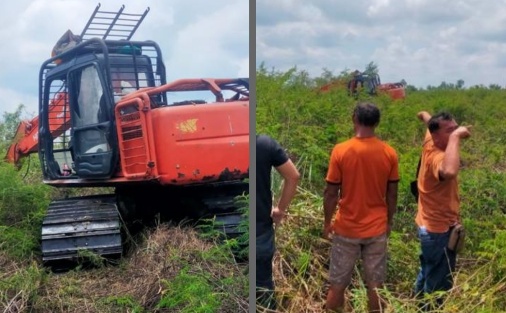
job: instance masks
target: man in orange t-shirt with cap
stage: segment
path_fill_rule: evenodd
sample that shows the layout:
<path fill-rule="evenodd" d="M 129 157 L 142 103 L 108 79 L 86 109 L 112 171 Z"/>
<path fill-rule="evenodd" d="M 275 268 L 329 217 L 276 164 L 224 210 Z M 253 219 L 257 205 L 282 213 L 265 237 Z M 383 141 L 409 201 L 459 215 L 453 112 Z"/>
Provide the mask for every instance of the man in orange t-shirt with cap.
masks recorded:
<path fill-rule="evenodd" d="M 456 253 L 447 249 L 451 227 L 458 223 L 460 218 L 459 211 L 460 204 L 458 192 L 458 184 L 457 177 L 460 165 L 460 141 L 470 136 L 470 127 L 459 126 L 451 115 L 445 111 L 432 116 L 428 112 L 422 111 L 416 115 L 429 127 L 424 140 L 418 179 L 419 198 L 418 203 L 418 210 L 415 220 L 418 227 L 418 234 L 421 244 L 421 253 L 420 257 L 421 267 L 415 286 L 415 292 L 419 297 L 426 293 L 449 290 L 453 286 L 452 273 L 455 269 Z M 430 310 L 427 305 L 425 309 Z"/>
<path fill-rule="evenodd" d="M 397 186 L 399 179 L 397 153 L 393 148 L 376 137 L 375 130 L 380 120 L 380 110 L 372 103 L 359 103 L 355 108 L 352 116 L 355 134 L 353 138 L 338 144 L 333 148 L 326 178 L 327 185 L 324 194 L 324 238 L 328 238 L 333 233 L 329 276 L 330 286 L 327 296 L 326 309 L 339 312 L 344 309 L 345 291 L 350 282 L 356 261 L 361 258 L 364 271 L 364 277 L 367 288 L 369 312 L 381 312 L 381 305 L 376 289 L 381 287 L 386 277 L 387 241 L 392 225 L 397 203 Z M 331 223 L 335 213 L 335 222 Z"/>

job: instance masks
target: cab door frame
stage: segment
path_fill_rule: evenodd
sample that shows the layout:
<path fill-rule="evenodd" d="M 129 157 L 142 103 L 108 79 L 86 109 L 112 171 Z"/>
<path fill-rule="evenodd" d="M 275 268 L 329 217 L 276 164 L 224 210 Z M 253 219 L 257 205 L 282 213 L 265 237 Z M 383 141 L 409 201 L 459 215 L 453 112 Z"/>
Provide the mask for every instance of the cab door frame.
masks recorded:
<path fill-rule="evenodd" d="M 73 67 L 68 71 L 67 76 L 72 129 L 71 133 L 74 158 L 74 170 L 79 178 L 90 179 L 104 179 L 112 177 L 116 169 L 118 151 L 117 146 L 117 137 L 115 133 L 115 124 L 112 111 L 113 104 L 110 87 L 98 62 L 92 61 Z"/>

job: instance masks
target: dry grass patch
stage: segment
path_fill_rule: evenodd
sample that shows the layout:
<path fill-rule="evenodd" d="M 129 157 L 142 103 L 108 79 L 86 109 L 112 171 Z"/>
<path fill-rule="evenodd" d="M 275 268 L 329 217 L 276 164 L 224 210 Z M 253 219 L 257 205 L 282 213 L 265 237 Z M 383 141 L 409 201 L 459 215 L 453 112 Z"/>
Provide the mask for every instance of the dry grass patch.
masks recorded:
<path fill-rule="evenodd" d="M 16 312 L 102 312 L 248 312 L 247 277 L 244 272 L 247 265 L 236 264 L 226 250 L 210 242 L 200 239 L 195 230 L 165 225 L 161 225 L 153 229 L 146 231 L 135 239 L 136 244 L 118 265 L 104 265 L 91 269 L 77 269 L 61 274 L 47 273 L 39 270 L 36 279 L 39 283 L 31 288 L 21 286 L 13 289 L 4 284 L 6 290 L 0 291 L 1 301 L 0 311 L 7 313 Z M 32 272 L 27 271 L 26 264 L 17 264 L 0 255 L 1 272 L 0 281 L 12 280 Z M 193 286 L 193 289 L 185 289 L 186 285 Z M 179 302 L 170 302 L 171 299 L 179 299 Z"/>
<path fill-rule="evenodd" d="M 16 260 L 0 252 L 0 309 L 5 313 L 10 313 L 27 312 L 30 306 L 30 299 L 34 297 L 37 291 L 44 279 L 44 273 L 37 267 L 36 263 L 29 260 L 22 262 Z"/>
<path fill-rule="evenodd" d="M 326 313 L 323 307 L 328 289 L 328 269 L 331 243 L 321 238 L 323 220 L 322 197 L 303 188 L 299 188 L 297 197 L 291 206 L 288 218 L 276 232 L 277 251 L 274 260 L 273 270 L 279 312 L 290 313 Z M 506 278 L 502 274 L 506 266 L 506 262 L 502 261 L 502 249 L 495 247 L 494 253 L 480 256 L 468 249 L 457 258 L 457 269 L 454 279 L 454 287 L 446 293 L 443 308 L 433 312 L 447 313 L 485 313 L 506 312 L 506 303 L 504 296 L 506 289 Z M 404 229 L 402 224 L 390 234 L 389 243 L 389 254 L 387 280 L 385 286 L 380 292 L 381 297 L 386 305 L 385 313 L 421 313 L 419 300 L 413 296 L 413 287 L 419 268 L 419 243 L 416 238 Z M 346 313 L 360 313 L 367 312 L 367 293 L 357 268 L 353 276 L 352 282 L 346 293 Z M 505 242 L 498 233 L 495 240 L 491 240 L 490 245 Z M 434 302 L 437 295 L 432 295 L 425 301 Z M 411 218 L 407 221 L 412 224 Z"/>

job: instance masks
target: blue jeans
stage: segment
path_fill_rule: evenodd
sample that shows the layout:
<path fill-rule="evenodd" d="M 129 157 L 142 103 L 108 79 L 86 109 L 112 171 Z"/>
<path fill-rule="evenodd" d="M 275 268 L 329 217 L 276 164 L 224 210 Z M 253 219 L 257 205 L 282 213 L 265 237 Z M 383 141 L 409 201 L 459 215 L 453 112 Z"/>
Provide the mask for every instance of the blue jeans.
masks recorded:
<path fill-rule="evenodd" d="M 415 293 L 421 297 L 425 293 L 431 293 L 435 291 L 445 291 L 451 289 L 453 285 L 453 279 L 452 274 L 455 270 L 456 258 L 456 253 L 447 249 L 450 231 L 443 233 L 433 233 L 429 232 L 423 227 L 418 227 L 418 234 L 421 244 L 421 251 L 420 258 L 421 268 L 416 281 Z"/>
<path fill-rule="evenodd" d="M 256 240 L 256 283 L 257 303 L 263 307 L 273 310 L 275 310 L 276 306 L 274 295 L 274 284 L 272 274 L 272 263 L 275 250 L 275 242 L 274 229 L 270 229 L 257 235 Z"/>

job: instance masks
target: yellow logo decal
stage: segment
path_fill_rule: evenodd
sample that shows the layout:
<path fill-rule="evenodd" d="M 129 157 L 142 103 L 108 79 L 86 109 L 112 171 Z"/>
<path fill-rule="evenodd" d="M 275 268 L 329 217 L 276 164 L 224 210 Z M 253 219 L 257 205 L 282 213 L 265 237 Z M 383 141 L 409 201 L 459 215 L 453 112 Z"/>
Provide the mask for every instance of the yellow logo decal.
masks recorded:
<path fill-rule="evenodd" d="M 176 128 L 182 132 L 183 133 L 193 133 L 197 131 L 197 120 L 199 119 L 188 119 L 188 120 L 181 122 L 176 125 Z"/>

